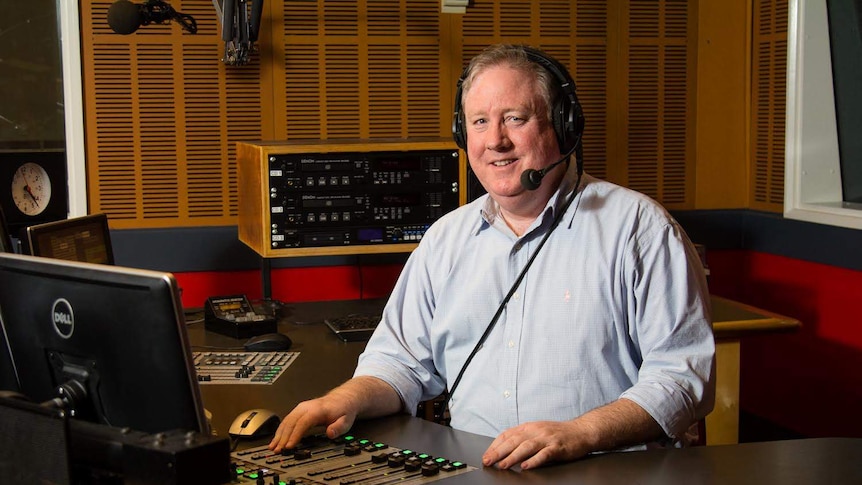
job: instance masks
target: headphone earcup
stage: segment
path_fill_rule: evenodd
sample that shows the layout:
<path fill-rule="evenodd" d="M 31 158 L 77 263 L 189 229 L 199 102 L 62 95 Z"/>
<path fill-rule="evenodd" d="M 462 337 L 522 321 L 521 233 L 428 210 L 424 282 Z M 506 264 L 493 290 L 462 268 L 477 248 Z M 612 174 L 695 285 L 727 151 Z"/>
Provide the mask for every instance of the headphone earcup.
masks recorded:
<path fill-rule="evenodd" d="M 467 147 L 466 138 L 466 131 L 464 125 L 464 118 L 462 110 L 462 86 L 468 70 L 465 68 L 457 83 L 453 114 L 452 129 L 453 138 L 457 146 L 461 149 L 466 151 Z"/>
<path fill-rule="evenodd" d="M 559 101 L 553 112 L 553 117 L 554 127 L 561 153 L 568 153 L 573 151 L 580 139 L 584 126 L 584 116 L 580 105 L 575 97 L 567 96 Z"/>
<path fill-rule="evenodd" d="M 571 115 L 572 111 L 568 106 L 568 100 L 560 99 L 554 107 L 552 119 L 555 133 L 561 153 L 567 153 L 571 144 L 572 120 Z"/>
<path fill-rule="evenodd" d="M 465 134 L 463 128 L 463 118 L 459 116 L 457 112 L 453 120 L 453 125 L 452 130 L 453 134 L 453 138 L 457 146 L 462 150 L 466 150 L 466 139 Z"/>
<path fill-rule="evenodd" d="M 463 150 L 466 150 L 466 134 L 463 125 L 463 117 L 459 109 L 455 111 L 453 118 L 452 129 L 453 139 L 458 147 Z"/>

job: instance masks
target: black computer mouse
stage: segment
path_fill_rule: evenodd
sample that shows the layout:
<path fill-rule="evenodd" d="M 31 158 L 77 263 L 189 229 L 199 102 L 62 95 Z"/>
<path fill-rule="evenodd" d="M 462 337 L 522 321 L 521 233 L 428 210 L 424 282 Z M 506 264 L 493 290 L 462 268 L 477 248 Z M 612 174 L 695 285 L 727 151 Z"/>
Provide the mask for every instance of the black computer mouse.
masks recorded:
<path fill-rule="evenodd" d="M 263 409 L 253 409 L 241 413 L 235 418 L 229 429 L 228 434 L 234 438 L 242 438 L 253 439 L 273 436 L 281 421 L 279 415 L 271 410 Z"/>
<path fill-rule="evenodd" d="M 280 333 L 268 333 L 249 338 L 244 345 L 244 350 L 251 352 L 282 351 L 289 350 L 292 344 L 291 340 L 287 335 Z"/>

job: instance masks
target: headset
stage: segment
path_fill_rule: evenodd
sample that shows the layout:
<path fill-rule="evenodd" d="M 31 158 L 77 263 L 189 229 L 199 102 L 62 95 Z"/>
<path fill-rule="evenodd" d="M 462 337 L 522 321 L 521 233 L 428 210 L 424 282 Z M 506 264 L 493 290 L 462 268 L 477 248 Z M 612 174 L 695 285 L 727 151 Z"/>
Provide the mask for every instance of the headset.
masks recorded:
<path fill-rule="evenodd" d="M 535 48 L 527 46 L 519 46 L 525 53 L 528 59 L 544 68 L 558 81 L 561 94 L 556 101 L 551 112 L 551 119 L 559 146 L 561 154 L 570 154 L 580 147 L 584 126 L 584 115 L 576 94 L 576 85 L 566 68 L 555 59 Z M 453 138 L 457 146 L 463 150 L 467 147 L 464 115 L 462 111 L 462 86 L 468 74 L 469 65 L 463 71 L 457 83 L 452 129 Z"/>

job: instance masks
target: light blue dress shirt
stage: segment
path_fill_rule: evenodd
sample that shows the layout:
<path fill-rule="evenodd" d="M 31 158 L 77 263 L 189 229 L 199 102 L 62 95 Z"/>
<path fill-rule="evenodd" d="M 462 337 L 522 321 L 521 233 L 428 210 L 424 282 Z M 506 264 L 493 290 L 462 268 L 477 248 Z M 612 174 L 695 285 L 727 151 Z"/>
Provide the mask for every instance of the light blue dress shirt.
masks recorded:
<path fill-rule="evenodd" d="M 678 437 L 712 409 L 714 398 L 714 347 L 707 286 L 700 258 L 677 222 L 658 204 L 646 196 L 585 174 L 575 199 L 520 284 L 492 332 L 469 365 L 449 404 L 453 428 L 493 437 L 506 429 L 525 422 L 544 420 L 566 421 L 622 397 L 637 403 L 657 421 L 669 437 Z M 576 180 L 575 170 L 571 166 L 560 188 L 525 235 L 517 238 L 498 214 L 496 204 L 486 195 L 447 214 L 432 226 L 407 261 L 384 310 L 382 320 L 359 360 L 355 375 L 373 375 L 390 384 L 401 397 L 405 410 L 412 413 L 420 401 L 435 397 L 451 385 L 503 299 L 566 200 Z"/>

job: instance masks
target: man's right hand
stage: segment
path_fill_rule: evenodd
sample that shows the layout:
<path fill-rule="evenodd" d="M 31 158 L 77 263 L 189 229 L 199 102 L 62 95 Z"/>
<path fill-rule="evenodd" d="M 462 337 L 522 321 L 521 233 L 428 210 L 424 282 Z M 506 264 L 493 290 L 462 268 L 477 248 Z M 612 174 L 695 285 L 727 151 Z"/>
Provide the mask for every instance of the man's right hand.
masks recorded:
<path fill-rule="evenodd" d="M 269 445 L 269 449 L 279 454 L 282 449 L 295 447 L 308 430 L 316 426 L 326 425 L 326 433 L 329 438 L 334 438 L 347 432 L 353 424 L 357 415 L 356 410 L 352 409 L 347 399 L 335 392 L 323 397 L 303 402 L 296 406 L 282 421 Z"/>
<path fill-rule="evenodd" d="M 335 438 L 349 431 L 357 417 L 370 418 L 396 413 L 401 409 L 401 402 L 399 396 L 389 384 L 375 377 L 361 376 L 349 380 L 322 397 L 302 402 L 295 407 L 283 420 L 269 445 L 269 449 L 277 453 L 286 448 L 296 447 L 304 435 L 314 426 L 326 426 L 326 435 L 330 438 Z"/>

